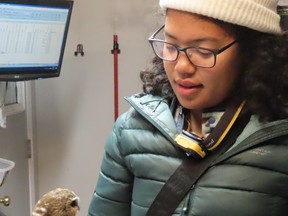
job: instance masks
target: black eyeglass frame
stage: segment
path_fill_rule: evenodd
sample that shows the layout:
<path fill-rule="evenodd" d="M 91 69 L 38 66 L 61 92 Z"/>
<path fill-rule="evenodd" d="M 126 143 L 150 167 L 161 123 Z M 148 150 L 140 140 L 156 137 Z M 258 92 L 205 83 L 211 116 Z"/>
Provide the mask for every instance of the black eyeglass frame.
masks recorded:
<path fill-rule="evenodd" d="M 198 67 L 205 68 L 213 68 L 216 64 L 216 56 L 220 54 L 229 48 L 237 42 L 237 40 L 232 41 L 232 42 L 225 46 L 216 50 L 200 47 L 194 46 L 190 46 L 185 48 L 181 48 L 173 44 L 160 39 L 156 39 L 155 36 L 166 26 L 164 25 L 163 25 L 151 35 L 148 39 L 149 43 L 150 43 L 155 54 L 157 56 L 163 60 L 171 62 L 173 62 L 177 60 L 181 51 L 183 51 L 188 59 L 190 63 Z M 186 51 L 187 49 L 191 49 L 192 48 L 197 49 L 201 49 L 209 51 L 213 54 L 214 58 L 214 63 L 213 65 L 208 67 L 195 64 L 190 60 L 189 56 Z M 168 44 L 174 46 L 177 50 L 177 55 L 175 59 L 176 60 L 168 60 L 161 57 L 156 53 L 153 44 L 153 42 L 160 42 Z"/>

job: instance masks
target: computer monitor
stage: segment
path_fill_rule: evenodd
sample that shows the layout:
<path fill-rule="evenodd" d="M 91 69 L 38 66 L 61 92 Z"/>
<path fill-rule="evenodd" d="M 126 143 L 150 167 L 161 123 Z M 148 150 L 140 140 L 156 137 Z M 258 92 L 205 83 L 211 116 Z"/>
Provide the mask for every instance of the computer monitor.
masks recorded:
<path fill-rule="evenodd" d="M 33 80 L 43 78 L 59 77 L 65 48 L 73 4 L 73 1 L 65 0 L 0 0 L 0 81 L 14 81 Z"/>

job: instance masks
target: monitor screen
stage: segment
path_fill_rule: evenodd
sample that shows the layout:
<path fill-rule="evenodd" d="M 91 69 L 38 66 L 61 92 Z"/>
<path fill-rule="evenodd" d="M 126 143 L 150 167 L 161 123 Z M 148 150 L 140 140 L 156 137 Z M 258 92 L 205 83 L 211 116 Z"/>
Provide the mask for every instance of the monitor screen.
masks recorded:
<path fill-rule="evenodd" d="M 0 0 L 0 81 L 13 81 L 30 80 L 44 78 L 59 77 L 65 48 L 70 19 L 73 5 L 73 1 L 61 0 Z"/>

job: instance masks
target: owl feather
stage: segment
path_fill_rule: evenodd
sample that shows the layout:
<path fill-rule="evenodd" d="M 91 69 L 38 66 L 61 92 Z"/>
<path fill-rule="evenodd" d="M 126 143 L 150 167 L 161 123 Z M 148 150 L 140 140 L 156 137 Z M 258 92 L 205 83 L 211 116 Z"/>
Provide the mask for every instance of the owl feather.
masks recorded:
<path fill-rule="evenodd" d="M 72 191 L 68 189 L 64 188 L 57 188 L 51 191 L 50 191 L 42 196 L 36 204 L 32 213 L 32 216 L 76 216 L 78 210 L 80 210 L 79 203 L 80 200 L 78 196 Z"/>

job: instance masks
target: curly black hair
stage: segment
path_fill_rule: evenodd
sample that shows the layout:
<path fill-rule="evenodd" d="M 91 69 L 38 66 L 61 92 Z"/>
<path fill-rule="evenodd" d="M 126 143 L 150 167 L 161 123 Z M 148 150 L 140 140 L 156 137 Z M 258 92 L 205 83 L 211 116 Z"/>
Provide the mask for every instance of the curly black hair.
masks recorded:
<path fill-rule="evenodd" d="M 241 74 L 235 87 L 240 94 L 240 96 L 246 99 L 246 109 L 250 112 L 258 115 L 261 121 L 270 121 L 287 118 L 288 114 L 288 38 L 287 34 L 279 35 L 275 35 L 263 33 L 239 26 L 233 26 L 234 32 L 240 48 L 240 52 L 244 60 Z M 152 67 L 146 69 L 140 72 L 140 77 L 143 83 L 143 91 L 149 94 L 158 95 L 169 98 L 174 97 L 174 93 L 170 85 L 164 69 L 163 61 L 155 56 L 152 60 Z"/>

